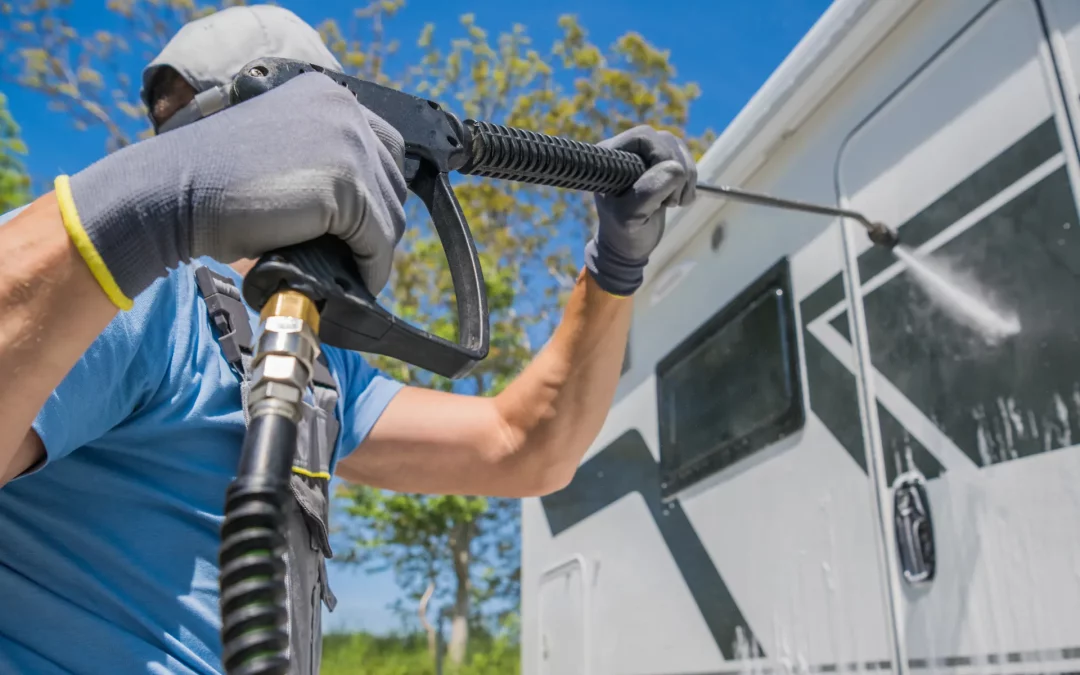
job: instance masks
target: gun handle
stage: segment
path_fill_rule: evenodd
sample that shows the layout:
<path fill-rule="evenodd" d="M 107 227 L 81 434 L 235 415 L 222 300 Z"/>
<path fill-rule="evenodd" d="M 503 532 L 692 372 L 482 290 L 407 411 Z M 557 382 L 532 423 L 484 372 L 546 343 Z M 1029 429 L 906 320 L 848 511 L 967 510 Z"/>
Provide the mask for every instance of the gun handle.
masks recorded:
<path fill-rule="evenodd" d="M 382 307 L 362 282 L 351 252 L 343 242 L 330 235 L 302 244 L 281 249 L 265 254 L 245 277 L 243 287 L 244 300 L 253 308 L 260 309 L 275 292 L 288 288 L 305 294 L 321 306 L 320 340 L 325 344 L 353 351 L 386 355 L 449 378 L 462 377 L 487 356 L 489 348 L 489 320 L 485 285 L 475 244 L 446 174 L 437 172 L 422 163 L 409 187 L 425 204 L 433 220 L 447 258 L 457 298 L 459 341 L 454 343 L 409 324 Z"/>

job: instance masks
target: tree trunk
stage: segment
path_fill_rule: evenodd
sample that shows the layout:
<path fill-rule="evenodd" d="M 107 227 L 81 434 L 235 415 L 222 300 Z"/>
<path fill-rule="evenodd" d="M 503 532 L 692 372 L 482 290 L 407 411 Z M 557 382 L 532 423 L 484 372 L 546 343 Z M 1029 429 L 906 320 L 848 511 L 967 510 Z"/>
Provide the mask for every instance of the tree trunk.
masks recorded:
<path fill-rule="evenodd" d="M 471 523 L 462 523 L 455 526 L 453 535 L 450 542 L 453 558 L 453 565 L 456 579 L 455 600 L 452 611 L 451 630 L 448 651 L 449 660 L 456 666 L 462 664 L 464 660 L 468 641 L 471 586 L 469 571 L 471 563 L 471 540 L 473 536 L 473 527 Z"/>
<path fill-rule="evenodd" d="M 437 660 L 437 648 L 436 631 L 435 627 L 431 625 L 427 619 L 427 608 L 435 588 L 434 582 L 430 582 L 421 599 L 419 605 L 418 612 L 421 624 L 427 634 L 427 641 L 429 654 L 433 660 Z"/>

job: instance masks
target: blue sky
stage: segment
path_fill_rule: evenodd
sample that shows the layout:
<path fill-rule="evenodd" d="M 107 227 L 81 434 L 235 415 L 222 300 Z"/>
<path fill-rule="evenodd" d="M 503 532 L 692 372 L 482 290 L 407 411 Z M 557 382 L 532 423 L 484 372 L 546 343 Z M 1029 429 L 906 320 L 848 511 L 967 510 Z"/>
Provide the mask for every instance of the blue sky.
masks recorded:
<path fill-rule="evenodd" d="M 602 0 L 578 1 L 410 0 L 404 10 L 388 24 L 388 34 L 401 40 L 403 60 L 415 52 L 415 39 L 425 22 L 434 22 L 445 34 L 463 13 L 474 13 L 479 24 L 493 34 L 519 23 L 526 25 L 536 47 L 544 49 L 558 36 L 557 19 L 561 14 L 575 13 L 598 45 L 607 45 L 626 31 L 638 31 L 658 47 L 669 49 L 680 78 L 698 83 L 704 93 L 692 108 L 689 132 L 699 133 L 708 127 L 721 132 L 829 5 L 829 0 Z M 105 147 L 99 134 L 76 132 L 59 114 L 48 112 L 40 96 L 7 86 L 4 90 L 31 152 L 25 162 L 36 181 L 47 184 L 57 173 L 73 173 L 100 157 Z M 339 601 L 338 610 L 325 618 L 329 628 L 386 631 L 397 623 L 385 606 L 397 597 L 397 590 L 390 575 L 367 576 L 355 570 L 332 566 L 331 577 Z M 354 7 L 365 3 L 329 0 L 279 1 L 313 24 L 327 17 L 347 19 Z M 110 26 L 104 0 L 73 0 L 72 20 L 83 33 Z M 131 74 L 137 82 L 138 63 L 131 63 Z"/>

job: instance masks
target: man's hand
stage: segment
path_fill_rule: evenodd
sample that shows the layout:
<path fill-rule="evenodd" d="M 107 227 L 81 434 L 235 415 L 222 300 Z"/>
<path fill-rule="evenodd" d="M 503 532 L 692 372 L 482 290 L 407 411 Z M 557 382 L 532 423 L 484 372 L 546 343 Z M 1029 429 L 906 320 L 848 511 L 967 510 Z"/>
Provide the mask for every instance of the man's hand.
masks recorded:
<path fill-rule="evenodd" d="M 338 474 L 347 480 L 404 492 L 447 493 L 523 497 L 547 494 L 567 484 L 604 423 L 618 383 L 633 306 L 624 296 L 633 293 L 641 283 L 642 269 L 663 234 L 665 207 L 689 203 L 694 197 L 697 170 L 685 145 L 669 134 L 640 126 L 602 144 L 640 154 L 650 168 L 625 195 L 596 197 L 601 229 L 587 249 L 588 272 L 582 272 L 552 339 L 516 380 L 494 399 L 407 388 L 392 400 L 360 448 L 338 464 Z"/>
<path fill-rule="evenodd" d="M 586 266 L 603 289 L 615 295 L 626 296 L 636 291 L 643 279 L 643 270 L 664 232 L 666 208 L 690 203 L 696 195 L 697 169 L 687 146 L 670 132 L 656 130 L 647 126 L 637 126 L 597 145 L 634 153 L 642 157 L 649 168 L 628 191 L 618 196 L 596 195 L 596 202 L 599 224 L 597 235 L 586 247 Z"/>
<path fill-rule="evenodd" d="M 389 279 L 393 250 L 404 232 L 406 185 L 402 175 L 403 141 L 396 129 L 357 103 L 354 97 L 322 74 L 305 74 L 274 90 L 202 120 L 120 150 L 70 178 L 70 194 L 60 178 L 56 187 L 66 228 L 101 285 L 120 308 L 171 267 L 195 257 L 208 256 L 227 263 L 332 233 L 352 247 L 365 285 L 376 295 Z"/>

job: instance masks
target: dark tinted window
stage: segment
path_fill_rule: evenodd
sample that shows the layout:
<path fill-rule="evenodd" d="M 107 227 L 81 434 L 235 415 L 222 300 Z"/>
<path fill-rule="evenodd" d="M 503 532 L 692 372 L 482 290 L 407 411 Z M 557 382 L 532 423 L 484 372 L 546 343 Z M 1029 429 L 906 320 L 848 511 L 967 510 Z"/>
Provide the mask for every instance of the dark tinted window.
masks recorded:
<path fill-rule="evenodd" d="M 674 350 L 657 367 L 663 493 L 669 494 L 729 465 L 802 427 L 803 411 L 787 260 L 775 266 Z"/>

